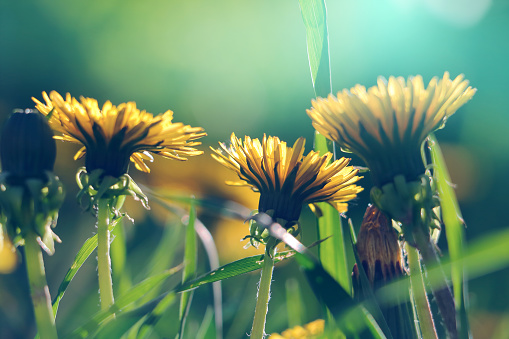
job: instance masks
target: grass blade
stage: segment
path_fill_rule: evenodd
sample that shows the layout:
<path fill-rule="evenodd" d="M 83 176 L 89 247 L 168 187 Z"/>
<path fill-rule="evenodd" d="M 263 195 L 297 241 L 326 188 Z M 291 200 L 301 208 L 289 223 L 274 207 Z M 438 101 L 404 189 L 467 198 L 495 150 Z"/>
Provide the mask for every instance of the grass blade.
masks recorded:
<path fill-rule="evenodd" d="M 184 266 L 182 278 L 182 284 L 194 278 L 196 274 L 197 264 L 197 238 L 195 228 L 196 212 L 194 202 L 191 202 L 188 222 L 186 232 L 184 259 Z M 191 303 L 194 291 L 185 291 L 181 296 L 179 314 L 180 326 L 177 338 L 183 338 L 186 319 Z"/>
<path fill-rule="evenodd" d="M 217 281 L 233 277 L 260 269 L 262 266 L 264 255 L 256 255 L 250 257 L 244 258 L 222 266 L 195 279 L 184 283 L 176 289 L 176 292 L 182 292 L 194 289 L 200 286 Z M 276 254 L 274 261 L 276 263 L 291 257 L 296 253 L 293 251 L 284 251 Z"/>
<path fill-rule="evenodd" d="M 71 335 L 65 337 L 76 338 L 87 338 L 93 335 L 99 329 L 103 322 L 114 314 L 120 313 L 124 309 L 144 296 L 148 292 L 154 288 L 156 288 L 161 284 L 169 277 L 182 268 L 179 266 L 154 276 L 148 278 L 133 287 L 125 294 L 118 298 L 114 304 L 109 309 L 98 312 L 85 324 L 76 329 Z M 145 313 L 149 313 L 155 306 L 154 304 L 152 307 L 147 309 Z"/>
<path fill-rule="evenodd" d="M 467 280 L 464 269 L 459 260 L 463 255 L 464 250 L 465 226 L 459 206 L 445 162 L 444 158 L 439 145 L 434 135 L 432 133 L 428 138 L 428 143 L 430 150 L 433 167 L 433 176 L 439 193 L 442 216 L 445 227 L 446 238 L 448 245 L 449 255 L 452 261 L 457 261 L 459 262 L 451 266 L 451 278 L 456 307 L 460 320 L 460 336 L 463 338 L 468 338 L 470 333 L 467 312 L 468 299 L 467 284 L 463 282 Z"/>
<path fill-rule="evenodd" d="M 299 0 L 300 7 L 306 31 L 307 50 L 313 86 L 316 96 L 326 97 L 332 90 L 332 84 L 331 79 L 326 5 L 324 0 Z M 323 214 L 318 220 L 318 236 L 323 239 L 332 235 L 330 240 L 321 244 L 319 248 L 319 257 L 322 264 L 327 270 L 347 291 L 351 291 L 351 281 L 347 261 L 347 246 L 343 231 L 339 214 L 334 208 L 325 203 L 318 204 Z M 315 150 L 322 154 L 329 152 L 334 153 L 334 144 L 318 133 L 315 133 Z"/>
<path fill-rule="evenodd" d="M 95 235 L 86 240 L 76 255 L 74 260 L 71 266 L 67 272 L 63 280 L 58 289 L 57 294 L 53 302 L 53 312 L 56 317 L 60 301 L 64 295 L 67 288 L 70 283 L 80 268 L 90 255 L 97 247 L 97 235 Z M 111 225 L 109 227 L 110 232 L 114 230 L 115 225 L 123 218 L 120 217 Z"/>
<path fill-rule="evenodd" d="M 329 49 L 326 6 L 324 0 L 299 0 L 300 7 L 304 24 L 306 29 L 306 37 L 308 56 L 313 86 L 315 91 L 315 95 L 326 96 L 331 92 L 332 85 L 331 84 L 330 68 Z"/>

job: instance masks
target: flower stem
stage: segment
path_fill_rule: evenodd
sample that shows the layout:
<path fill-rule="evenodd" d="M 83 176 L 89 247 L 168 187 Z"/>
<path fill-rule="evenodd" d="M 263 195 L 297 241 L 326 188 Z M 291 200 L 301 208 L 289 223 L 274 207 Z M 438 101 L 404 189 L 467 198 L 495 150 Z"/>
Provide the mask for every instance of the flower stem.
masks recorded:
<path fill-rule="evenodd" d="M 111 271 L 110 248 L 110 233 L 108 228 L 110 219 L 109 204 L 109 199 L 100 199 L 98 203 L 98 221 L 97 225 L 98 243 L 97 251 L 98 265 L 98 274 L 100 298 L 102 310 L 108 309 L 114 302 Z"/>
<path fill-rule="evenodd" d="M 37 234 L 29 231 L 25 238 L 25 247 L 26 265 L 34 310 L 35 318 L 39 334 L 41 339 L 50 339 L 57 338 L 57 334 L 49 290 L 46 280 L 43 258 L 42 252 L 37 240 Z"/>
<path fill-rule="evenodd" d="M 268 250 L 265 254 L 259 285 L 254 319 L 250 339 L 262 339 L 265 335 L 265 329 L 266 317 L 268 310 L 268 304 L 270 297 L 270 287 L 272 278 L 274 263 L 273 259 L 276 253 L 276 248 L 269 239 L 267 246 Z"/>
<path fill-rule="evenodd" d="M 412 292 L 414 300 L 422 337 L 424 339 L 437 339 L 436 329 L 435 328 L 429 303 L 426 294 L 419 257 L 419 253 L 416 248 L 413 247 L 406 243 L 407 258 L 410 270 L 410 277 Z"/>
<path fill-rule="evenodd" d="M 454 298 L 450 289 L 447 283 L 445 275 L 440 265 L 440 261 L 435 250 L 428 237 L 419 232 L 413 235 L 426 267 L 427 268 L 435 267 L 439 269 L 440 274 L 436 278 L 440 280 L 439 288 L 433 287 L 437 285 L 432 284 L 432 291 L 445 327 L 449 338 L 452 339 L 457 339 L 459 336 L 456 321 L 456 312 Z"/>

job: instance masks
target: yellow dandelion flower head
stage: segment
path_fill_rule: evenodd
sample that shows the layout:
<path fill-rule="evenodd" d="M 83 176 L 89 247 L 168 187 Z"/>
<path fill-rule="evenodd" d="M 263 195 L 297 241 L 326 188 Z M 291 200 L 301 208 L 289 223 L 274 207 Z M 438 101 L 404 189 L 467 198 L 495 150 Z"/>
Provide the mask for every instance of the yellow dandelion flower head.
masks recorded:
<path fill-rule="evenodd" d="M 79 101 L 67 93 L 65 100 L 57 91 L 52 91 L 49 95 L 43 91 L 44 103 L 33 97 L 37 109 L 44 115 L 52 114 L 48 122 L 55 131 L 62 133 L 56 139 L 78 143 L 84 146 L 74 155 L 76 160 L 86 155 L 85 164 L 88 172 L 97 169 L 103 169 L 105 175 L 117 177 L 127 173 L 129 161 L 134 162 L 137 169 L 146 172 L 150 172 L 149 167 L 145 164 L 146 160 L 152 161 L 152 153 L 167 158 L 178 160 L 187 160 L 187 156 L 201 155 L 203 152 L 193 148 L 202 143 L 195 140 L 207 135 L 202 128 L 172 122 L 173 112 L 169 110 L 163 114 L 155 115 L 138 109 L 135 102 L 123 103 L 117 106 L 108 101 L 100 108 L 96 99 L 81 97 Z"/>
<path fill-rule="evenodd" d="M 420 75 L 410 77 L 406 80 L 401 77 L 390 77 L 388 81 L 381 76 L 376 85 L 366 90 L 365 86 L 357 85 L 349 90 L 345 89 L 335 96 L 331 94 L 326 98 L 318 98 L 312 101 L 312 108 L 307 111 L 316 130 L 328 138 L 336 142 L 344 149 L 357 154 L 366 162 L 371 171 L 376 185 L 382 185 L 392 180 L 395 175 L 402 174 L 409 180 L 413 180 L 425 172 L 420 154 L 420 148 L 423 142 L 430 133 L 444 126 L 446 120 L 475 95 L 476 89 L 468 86 L 469 82 L 461 74 L 452 81 L 446 71 L 442 79 L 434 77 L 426 88 Z"/>
<path fill-rule="evenodd" d="M 274 211 L 272 217 L 292 221 L 298 221 L 303 203 L 328 202 L 342 212 L 347 211 L 347 202 L 355 198 L 363 188 L 354 184 L 362 177 L 357 176 L 358 171 L 351 166 L 347 166 L 351 159 L 343 158 L 331 162 L 332 154 L 328 153 L 322 156 L 313 151 L 304 156 L 305 138 L 299 138 L 291 148 L 278 138 L 264 135 L 263 140 L 253 139 L 247 136 L 242 140 L 238 138 L 232 133 L 230 146 L 220 142 L 220 149 L 213 149 L 213 157 L 223 165 L 237 173 L 241 181 L 227 182 L 227 184 L 239 186 L 248 186 L 260 193 L 259 212 Z"/>

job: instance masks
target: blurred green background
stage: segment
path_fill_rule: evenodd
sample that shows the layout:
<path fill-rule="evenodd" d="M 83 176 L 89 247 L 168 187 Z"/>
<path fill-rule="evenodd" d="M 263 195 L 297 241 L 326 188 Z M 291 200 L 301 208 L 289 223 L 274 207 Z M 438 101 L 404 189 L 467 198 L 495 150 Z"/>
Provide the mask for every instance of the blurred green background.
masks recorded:
<path fill-rule="evenodd" d="M 33 108 L 32 96 L 41 99 L 41 92 L 55 90 L 78 97 L 82 95 L 112 102 L 136 101 L 139 108 L 155 113 L 174 110 L 176 120 L 205 128 L 209 136 L 203 139 L 205 155 L 183 164 L 157 158 L 150 176 L 130 171 L 141 184 L 163 186 L 180 194 L 235 199 L 252 208 L 256 208 L 256 196 L 242 189 L 225 187 L 222 180 L 233 178 L 210 160 L 208 146 L 227 140 L 233 131 L 239 136 L 262 137 L 264 132 L 292 143 L 302 135 L 312 147 L 313 129 L 305 112 L 314 96 L 307 57 L 305 32 L 297 0 L 222 1 L 102 0 L 74 1 L 30 0 L 16 1 L 0 0 L 0 123 L 4 122 L 14 108 Z M 509 0 L 359 0 L 327 2 L 333 88 L 337 91 L 360 83 L 367 86 L 375 85 L 377 76 L 422 74 L 426 82 L 448 70 L 453 78 L 462 72 L 478 90 L 475 97 L 449 120 L 445 129 L 436 133 L 444 150 L 468 228 L 466 232 L 468 242 L 509 224 L 506 219 L 509 184 L 509 114 L 506 102 L 509 91 Z M 79 164 L 71 160 L 76 146 L 59 144 L 59 157 L 55 171 L 67 185 L 68 197 L 55 231 L 63 240 L 52 257 L 45 258 L 50 290 L 54 294 L 82 242 L 95 232 L 93 216 L 81 212 L 73 198 L 77 191 L 73 177 Z M 490 338 L 509 311 L 509 273 L 507 269 L 470 281 L 472 324 L 479 338 Z M 24 338 L 32 336 L 35 332 L 24 268 L 20 265 L 12 274 L 0 275 L 0 338 Z M 98 308 L 94 258 L 90 258 L 71 285 L 62 302 L 57 321 L 58 327 L 68 329 L 83 321 Z M 258 273 L 225 281 L 225 333 L 232 338 L 241 337 L 248 331 L 252 314 L 245 311 L 246 323 L 234 318 L 239 308 L 253 309 Z M 143 264 L 152 244 L 156 244 L 166 216 L 162 211 L 147 216 L 134 204 L 129 204 L 137 226 L 127 225 L 129 259 L 128 270 L 136 273 Z M 304 298 L 310 303 L 305 322 L 321 315 L 296 265 L 290 263 L 276 270 L 267 331 L 280 331 L 288 326 L 284 306 L 285 280 L 293 276 L 300 280 Z M 247 226 L 222 219 L 210 211 L 202 210 L 202 217 L 211 228 L 222 251 L 221 264 L 249 254 L 238 240 L 248 233 Z M 369 175 L 360 183 L 367 188 L 351 206 L 348 216 L 359 224 L 368 200 L 370 181 Z M 197 292 L 192 308 L 198 315 L 211 301 L 210 290 Z M 309 239 L 313 238 L 313 229 L 309 226 Z M 354 165 L 364 165 L 354 157 Z M 202 273 L 208 269 L 203 262 Z"/>

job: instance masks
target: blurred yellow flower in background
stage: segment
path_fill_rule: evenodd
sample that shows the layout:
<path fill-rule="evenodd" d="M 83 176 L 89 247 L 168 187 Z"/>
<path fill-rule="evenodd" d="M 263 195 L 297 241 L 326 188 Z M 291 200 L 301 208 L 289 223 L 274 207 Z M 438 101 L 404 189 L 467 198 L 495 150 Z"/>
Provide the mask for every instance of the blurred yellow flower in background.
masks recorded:
<path fill-rule="evenodd" d="M 8 238 L 3 235 L 2 230 L 0 230 L 0 274 L 8 274 L 14 271 L 17 265 L 19 260 L 16 251 L 13 244 Z"/>
<path fill-rule="evenodd" d="M 106 175 L 117 177 L 127 173 L 129 160 L 135 163 L 136 168 L 145 172 L 150 172 L 149 167 L 145 164 L 146 160 L 152 161 L 151 152 L 166 158 L 178 160 L 187 160 L 186 156 L 195 156 L 204 153 L 194 148 L 202 143 L 195 140 L 207 135 L 202 128 L 172 122 L 173 112 L 169 110 L 163 114 L 155 116 L 145 111 L 140 111 L 134 102 L 123 103 L 117 106 L 108 101 L 100 109 L 96 99 L 81 97 L 79 101 L 67 93 L 65 100 L 59 93 L 52 91 L 49 96 L 43 91 L 44 104 L 37 99 L 32 98 L 36 104 L 36 108 L 45 115 L 51 114 L 49 121 L 51 128 L 63 134 L 55 138 L 85 145 L 75 154 L 75 160 L 86 155 L 85 164 L 88 172 L 98 169 L 103 169 Z"/>
<path fill-rule="evenodd" d="M 341 212 L 347 212 L 347 201 L 354 199 L 363 188 L 354 184 L 362 177 L 357 176 L 358 171 L 347 165 L 351 159 L 343 158 L 331 162 L 332 154 L 328 153 L 322 156 L 313 151 L 303 157 L 305 142 L 305 138 L 299 138 L 292 147 L 288 147 L 286 143 L 275 137 L 265 135 L 262 141 L 246 136 L 243 141 L 232 133 L 230 146 L 220 143 L 221 149 L 213 149 L 212 157 L 224 166 L 236 172 L 241 181 L 227 181 L 228 185 L 247 186 L 260 193 L 259 204 L 258 208 L 259 212 L 273 212 L 271 216 L 275 219 L 279 218 L 289 221 L 295 221 L 299 218 L 303 203 L 328 202 Z"/>
<path fill-rule="evenodd" d="M 324 334 L 325 322 L 323 319 L 319 319 L 302 326 L 298 326 L 288 329 L 284 331 L 280 334 L 275 333 L 270 335 L 268 339 L 309 339 L 320 338 Z"/>
<path fill-rule="evenodd" d="M 376 185 L 382 185 L 391 180 L 396 174 L 403 174 L 409 182 L 425 172 L 419 149 L 423 142 L 430 133 L 444 126 L 446 120 L 453 114 L 475 94 L 476 89 L 468 85 L 469 83 L 462 74 L 451 80 L 447 71 L 441 80 L 435 76 L 425 88 L 421 75 L 410 77 L 406 80 L 401 77 L 390 77 L 388 82 L 383 76 L 378 79 L 377 85 L 366 90 L 365 86 L 357 85 L 349 90 L 345 89 L 336 96 L 330 94 L 327 99 L 319 98 L 312 101 L 312 108 L 307 111 L 316 130 L 331 140 L 337 142 L 339 146 L 360 156 L 370 168 Z"/>

